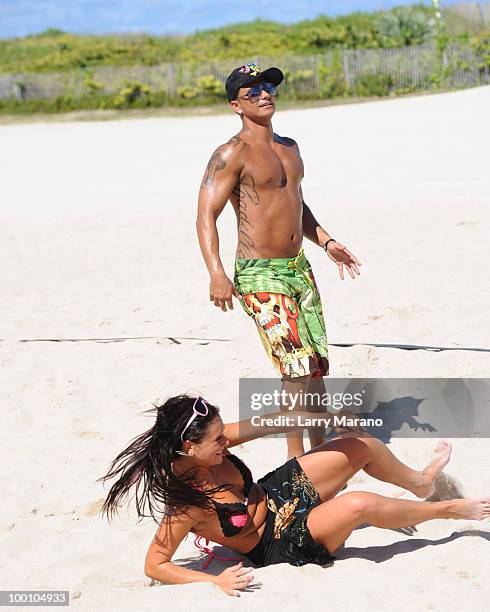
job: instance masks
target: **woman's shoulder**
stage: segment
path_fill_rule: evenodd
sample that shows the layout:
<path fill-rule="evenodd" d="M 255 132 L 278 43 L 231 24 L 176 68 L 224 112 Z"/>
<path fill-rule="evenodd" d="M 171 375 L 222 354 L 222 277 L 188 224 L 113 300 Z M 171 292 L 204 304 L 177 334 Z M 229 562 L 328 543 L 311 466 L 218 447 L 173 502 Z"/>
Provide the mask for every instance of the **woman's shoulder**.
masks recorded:
<path fill-rule="evenodd" d="M 168 512 L 167 511 L 160 524 L 160 528 L 164 531 L 185 530 L 192 532 L 198 531 L 202 524 L 206 522 L 206 517 L 211 511 L 195 506 L 191 506 L 184 509 Z"/>

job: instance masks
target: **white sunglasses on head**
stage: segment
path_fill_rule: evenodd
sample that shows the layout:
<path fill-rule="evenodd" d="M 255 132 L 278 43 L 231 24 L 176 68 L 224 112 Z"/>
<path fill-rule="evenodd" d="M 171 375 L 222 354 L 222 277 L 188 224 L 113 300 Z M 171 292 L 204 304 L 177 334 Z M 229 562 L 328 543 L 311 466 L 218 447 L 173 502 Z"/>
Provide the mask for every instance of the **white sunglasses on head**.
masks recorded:
<path fill-rule="evenodd" d="M 193 407 L 193 413 L 189 419 L 183 430 L 181 434 L 181 441 L 184 442 L 184 434 L 189 427 L 197 416 L 207 416 L 209 412 L 208 406 L 205 400 L 199 396 L 195 401 Z M 202 412 L 198 410 L 197 405 L 202 404 L 202 409 L 201 407 Z"/>

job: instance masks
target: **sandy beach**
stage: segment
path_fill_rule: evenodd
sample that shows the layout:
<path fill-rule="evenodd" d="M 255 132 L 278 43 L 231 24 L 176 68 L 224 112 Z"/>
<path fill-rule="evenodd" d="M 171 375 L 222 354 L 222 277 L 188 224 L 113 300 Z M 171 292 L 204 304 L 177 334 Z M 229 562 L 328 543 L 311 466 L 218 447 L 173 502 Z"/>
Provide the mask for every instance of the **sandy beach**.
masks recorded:
<path fill-rule="evenodd" d="M 1 277 L 0 344 L 3 438 L 0 467 L 3 501 L 0 511 L 0 588 L 70 590 L 72 608 L 84 610 L 187 610 L 198 599 L 202 609 L 277 609 L 293 610 L 327 606 L 344 609 L 455 610 L 486 607 L 488 597 L 490 522 L 439 520 L 418 526 L 413 534 L 367 527 L 354 532 L 332 568 L 277 566 L 254 570 L 254 588 L 233 600 L 209 584 L 153 585 L 143 572 L 144 557 L 156 527 L 148 518 L 137 525 L 132 506 L 110 525 L 97 514 L 106 491 L 96 481 L 128 441 L 151 425 L 142 411 L 176 393 L 198 392 L 220 407 L 225 422 L 238 419 L 238 378 L 275 376 L 251 323 L 238 306 L 226 315 L 209 304 L 208 279 L 195 236 L 196 194 L 205 165 L 213 149 L 240 129 L 239 119 L 230 115 L 0 126 Z M 487 377 L 490 372 L 490 275 L 487 234 L 490 223 L 490 176 L 488 165 L 490 86 L 458 92 L 326 108 L 279 111 L 272 122 L 277 133 L 297 139 L 305 162 L 304 197 L 324 227 L 364 263 L 360 279 L 340 281 L 336 268 L 311 242 L 304 245 L 322 295 L 330 342 L 331 346 L 331 375 L 341 377 Z M 465 497 L 490 495 L 488 439 L 454 439 L 453 457 L 446 471 L 460 481 Z M 258 478 L 285 460 L 285 440 L 259 440 L 234 449 Z M 394 439 L 389 447 L 408 465 L 421 469 L 428 463 L 436 440 Z M 219 219 L 221 254 L 231 276 L 237 226 L 230 206 Z M 412 495 L 361 473 L 349 483 L 348 490 L 367 490 L 411 499 Z M 174 561 L 198 569 L 202 560 L 190 536 L 180 547 Z M 448 348 L 441 352 L 372 346 L 377 344 Z M 214 561 L 207 571 L 217 573 L 227 566 Z"/>

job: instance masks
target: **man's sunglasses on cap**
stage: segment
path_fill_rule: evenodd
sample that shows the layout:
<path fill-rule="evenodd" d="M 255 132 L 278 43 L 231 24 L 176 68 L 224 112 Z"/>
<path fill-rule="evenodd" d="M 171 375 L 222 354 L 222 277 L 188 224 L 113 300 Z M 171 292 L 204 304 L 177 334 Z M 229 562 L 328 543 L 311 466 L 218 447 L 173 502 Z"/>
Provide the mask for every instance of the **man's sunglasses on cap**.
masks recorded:
<path fill-rule="evenodd" d="M 248 99 L 251 101 L 255 101 L 261 96 L 262 90 L 266 91 L 270 95 L 276 95 L 277 91 L 277 87 L 271 83 L 259 83 L 252 86 L 248 92 L 244 95 L 239 97 L 238 99 Z"/>

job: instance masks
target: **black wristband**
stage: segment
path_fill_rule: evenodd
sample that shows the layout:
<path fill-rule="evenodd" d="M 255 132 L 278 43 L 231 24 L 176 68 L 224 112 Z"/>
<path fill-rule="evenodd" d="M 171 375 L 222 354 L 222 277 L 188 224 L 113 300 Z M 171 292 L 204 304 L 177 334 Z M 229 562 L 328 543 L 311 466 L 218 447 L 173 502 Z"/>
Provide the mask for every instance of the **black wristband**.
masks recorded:
<path fill-rule="evenodd" d="M 330 238 L 330 239 L 326 241 L 322 247 L 326 252 L 328 252 L 327 247 L 328 249 L 328 244 L 333 241 L 336 242 L 336 240 L 332 238 Z"/>

